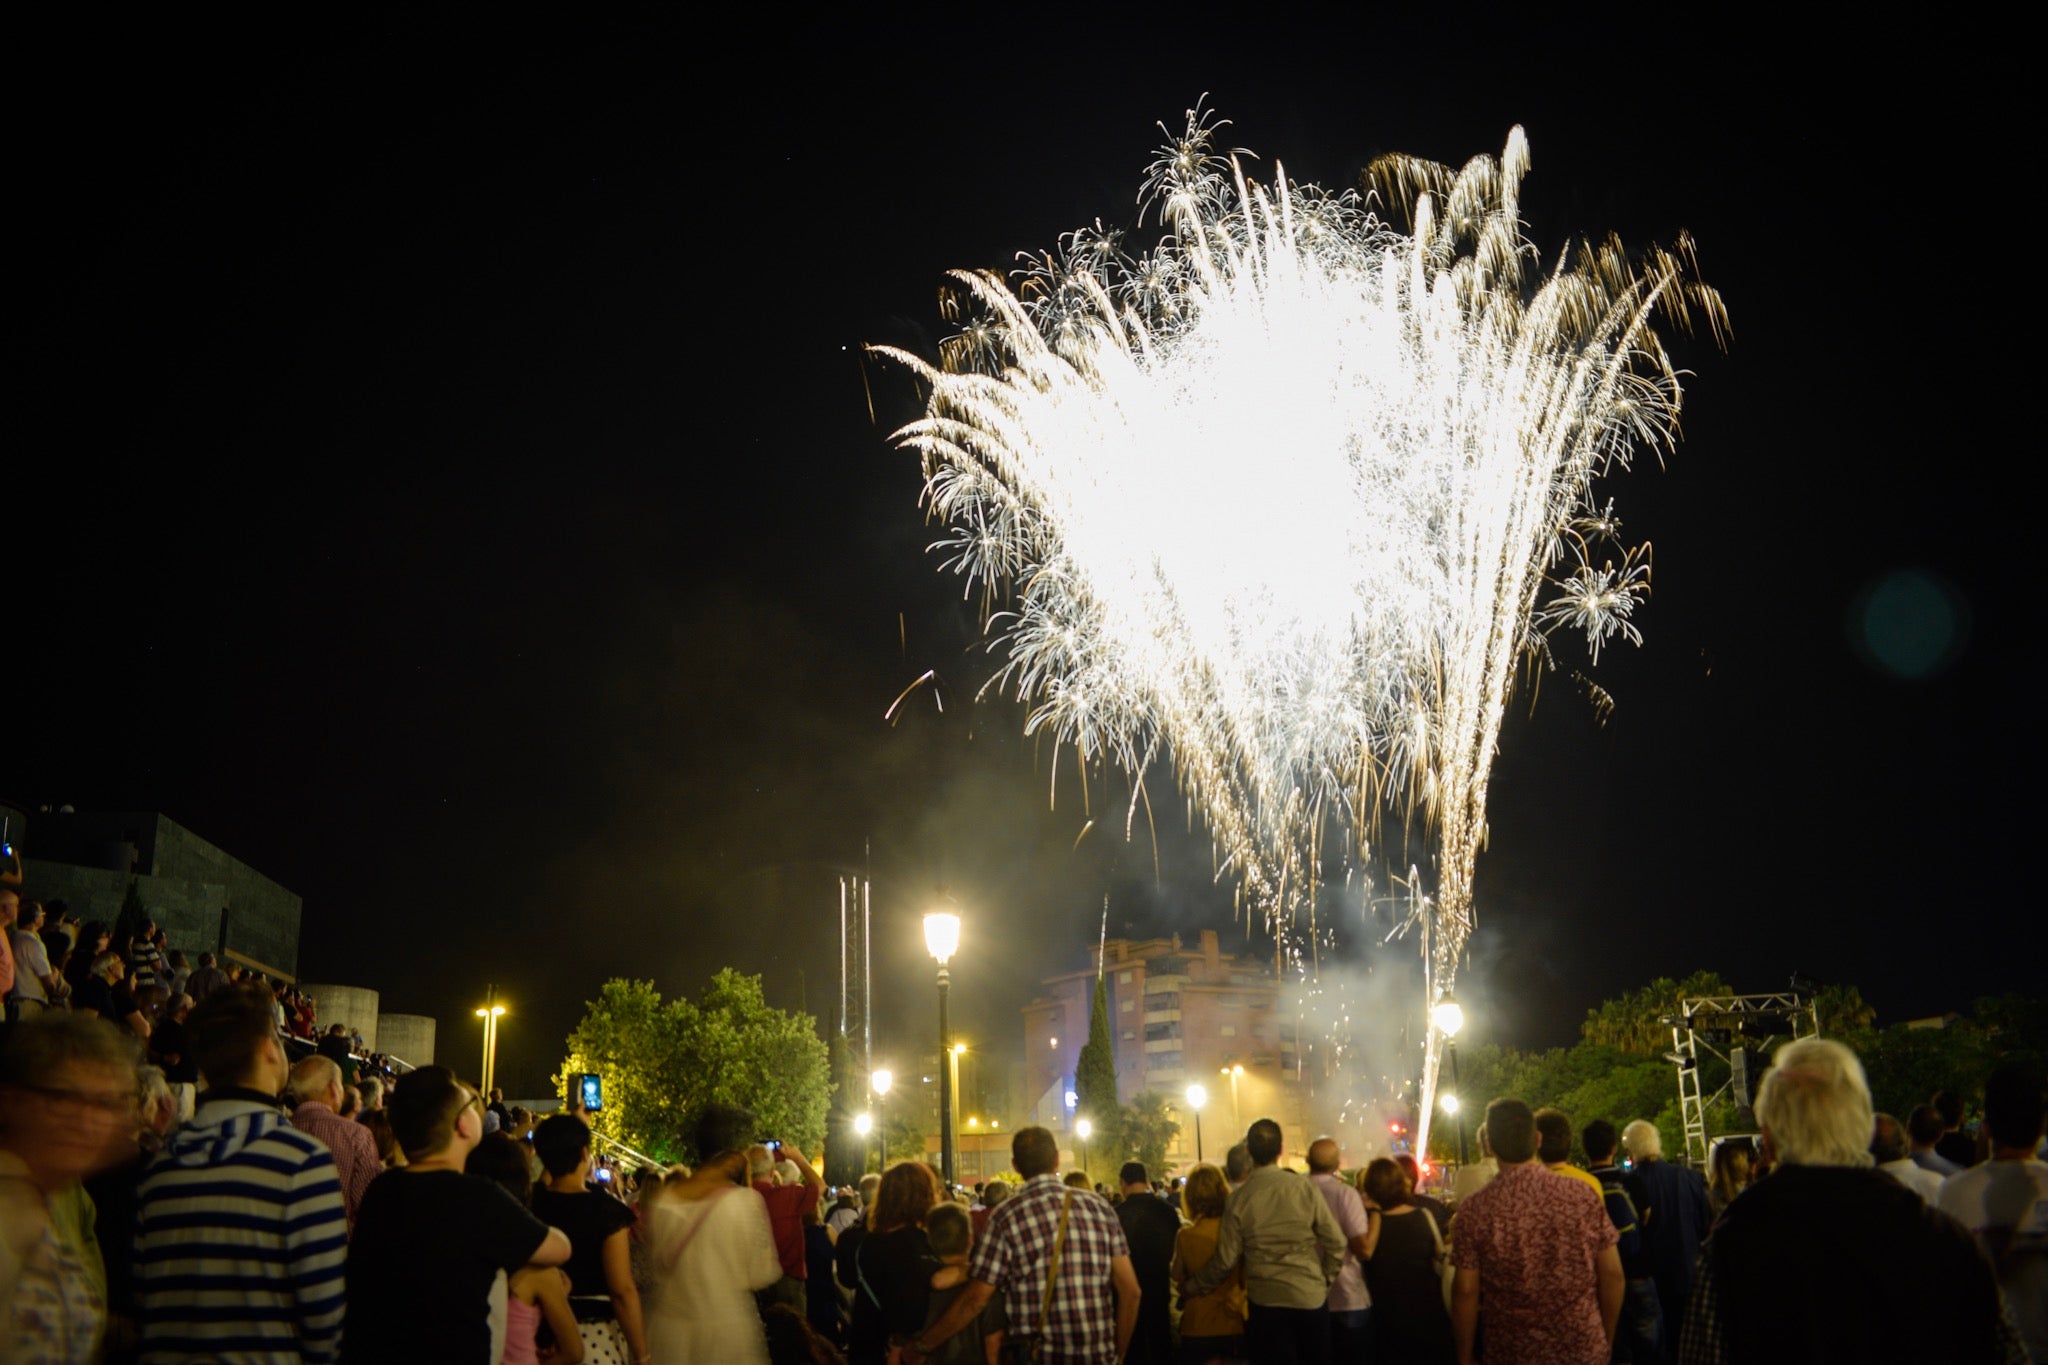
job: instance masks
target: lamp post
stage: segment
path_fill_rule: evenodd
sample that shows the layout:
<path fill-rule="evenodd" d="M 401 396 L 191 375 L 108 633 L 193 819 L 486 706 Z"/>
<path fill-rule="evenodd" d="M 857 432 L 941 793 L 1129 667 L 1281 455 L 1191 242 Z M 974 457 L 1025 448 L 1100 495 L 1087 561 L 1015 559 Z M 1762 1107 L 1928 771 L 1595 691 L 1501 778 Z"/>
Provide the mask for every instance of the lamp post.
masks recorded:
<path fill-rule="evenodd" d="M 1466 1161 L 1466 1147 L 1465 1130 L 1457 1094 L 1459 1082 L 1455 1036 L 1464 1022 L 1463 1009 L 1451 995 L 1447 994 L 1434 1005 L 1431 1014 L 1432 1023 L 1445 1038 L 1449 1057 L 1451 1074 L 1451 1090 L 1443 1097 L 1443 1109 L 1453 1116 L 1457 1130 L 1458 1158 L 1461 1169 Z"/>
<path fill-rule="evenodd" d="M 876 1124 L 879 1146 L 878 1166 L 886 1169 L 886 1096 L 890 1089 L 893 1079 L 892 1073 L 887 1068 L 871 1073 L 871 1088 L 876 1098 L 879 1118 Z"/>
<path fill-rule="evenodd" d="M 1092 1123 L 1084 1117 L 1076 1120 L 1075 1131 L 1080 1145 L 1079 1150 L 1080 1166 L 1085 1174 L 1087 1170 L 1086 1143 L 1092 1132 Z"/>
<path fill-rule="evenodd" d="M 1201 1129 L 1201 1111 L 1208 1097 L 1205 1088 L 1198 1083 L 1191 1083 L 1187 1088 L 1185 1098 L 1194 1115 L 1196 1150 L 1196 1159 L 1199 1164 L 1203 1160 Z"/>
<path fill-rule="evenodd" d="M 483 1032 L 482 1088 L 487 1101 L 494 1086 L 495 1056 L 497 1041 L 498 1021 L 507 1011 L 503 1005 L 495 1003 L 495 986 L 487 986 L 487 1004 L 475 1010 L 475 1015 L 484 1021 Z"/>
<path fill-rule="evenodd" d="M 940 1081 L 941 1166 L 943 1179 L 949 1187 L 954 1183 L 956 1174 L 952 1111 L 951 1056 L 952 1049 L 948 1013 L 950 976 L 947 964 L 957 950 L 960 936 L 960 917 L 948 912 L 933 912 L 926 915 L 923 922 L 927 948 L 938 963 L 939 1027 L 942 1062 Z"/>

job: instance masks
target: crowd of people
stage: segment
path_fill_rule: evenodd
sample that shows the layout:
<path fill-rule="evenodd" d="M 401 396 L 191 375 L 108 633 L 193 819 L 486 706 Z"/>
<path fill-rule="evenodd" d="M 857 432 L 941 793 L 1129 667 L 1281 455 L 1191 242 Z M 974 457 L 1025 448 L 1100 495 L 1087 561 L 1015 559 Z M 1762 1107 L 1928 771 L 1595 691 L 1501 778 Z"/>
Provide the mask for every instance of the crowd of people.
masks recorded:
<path fill-rule="evenodd" d="M 80 921 L 63 902 L 23 900 L 17 887 L 0 884 L 0 998 L 9 1022 L 56 1012 L 87 1012 L 108 1020 L 135 1036 L 150 1063 L 163 1069 L 181 1103 L 180 1118 L 189 1117 L 198 1076 L 182 1045 L 184 1020 L 193 1008 L 222 986 L 256 984 L 270 994 L 273 1025 L 281 1035 L 338 1059 L 353 1083 L 357 1070 L 393 1079 L 399 1067 L 389 1057 L 367 1052 L 360 1030 L 338 1022 L 319 1030 L 316 999 L 289 982 L 272 980 L 238 962 L 208 951 L 193 956 L 168 946 L 167 933 L 146 915 L 131 930 L 103 921 Z"/>
<path fill-rule="evenodd" d="M 1901 1121 L 1874 1111 L 1859 1061 L 1841 1044 L 1812 1038 L 1781 1047 L 1756 1099 L 1761 1139 L 1717 1144 L 1707 1178 L 1664 1157 L 1654 1123 L 1573 1119 L 1505 1097 L 1487 1107 L 1481 1151 L 1449 1204 L 1419 1191 L 1413 1158 L 1380 1157 L 1348 1173 L 1331 1138 L 1287 1154 L 1279 1124 L 1260 1118 L 1220 1165 L 1200 1164 L 1176 1182 L 1132 1160 L 1109 1188 L 1061 1168 L 1057 1138 L 1041 1126 L 1021 1129 L 1010 1144 L 1016 1178 L 949 1191 L 927 1163 L 906 1160 L 833 1192 L 798 1147 L 757 1134 L 746 1111 L 712 1106 L 695 1123 L 693 1168 L 612 1167 L 575 1106 L 542 1119 L 431 1065 L 386 1082 L 332 1025 L 309 1051 L 278 1027 L 277 992 L 258 980 L 204 982 L 197 1003 L 167 957 L 144 987 L 188 1002 L 140 1033 L 116 1007 L 26 1009 L 0 1034 L 0 1361 L 471 1362 L 475 1365 L 830 1365 L 1388 1362 L 1831 1361 L 1893 1354 L 1948 1361 L 2048 1361 L 2048 1188 L 2040 1078 L 2010 1065 L 1990 1079 L 1974 1139 L 1946 1094 Z M 149 1042 L 175 1029 L 172 1061 L 201 1086 L 188 1107 Z"/>

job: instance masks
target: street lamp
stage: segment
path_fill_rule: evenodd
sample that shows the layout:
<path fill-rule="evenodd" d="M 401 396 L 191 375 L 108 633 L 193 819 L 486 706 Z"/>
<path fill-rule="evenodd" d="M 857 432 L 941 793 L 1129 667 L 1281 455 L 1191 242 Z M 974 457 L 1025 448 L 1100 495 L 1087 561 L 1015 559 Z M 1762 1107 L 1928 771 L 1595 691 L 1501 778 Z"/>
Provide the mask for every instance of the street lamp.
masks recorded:
<path fill-rule="evenodd" d="M 1194 1114 L 1195 1124 L 1196 1156 L 1199 1164 L 1202 1160 L 1201 1111 L 1208 1098 L 1205 1088 L 1198 1083 L 1191 1083 L 1186 1090 L 1185 1100 Z"/>
<path fill-rule="evenodd" d="M 1092 1124 L 1086 1117 L 1076 1120 L 1075 1130 L 1080 1146 L 1079 1155 L 1081 1168 L 1084 1174 L 1087 1170 L 1086 1147 L 1087 1141 L 1092 1132 Z"/>
<path fill-rule="evenodd" d="M 495 987 L 487 987 L 487 1004 L 474 1011 L 475 1016 L 484 1021 L 483 1036 L 482 1090 L 487 1101 L 494 1086 L 495 1056 L 497 1041 L 498 1021 L 507 1011 L 503 1005 L 495 1003 Z"/>
<path fill-rule="evenodd" d="M 877 1100 L 877 1107 L 883 1117 L 876 1125 L 879 1144 L 879 1154 L 878 1163 L 881 1168 L 886 1168 L 886 1147 L 885 1102 L 893 1080 L 892 1074 L 888 1069 L 875 1070 L 871 1075 L 871 1088 Z"/>
<path fill-rule="evenodd" d="M 947 964 L 958 948 L 961 928 L 959 915 L 947 912 L 932 912 L 925 915 L 923 923 L 927 948 L 938 964 L 939 1019 L 940 1047 L 943 1061 L 950 1064 L 952 1048 L 948 1015 L 950 976 Z M 950 1188 L 956 1176 L 952 1111 L 951 1065 L 941 1065 L 940 1117 L 942 1177 Z"/>
<path fill-rule="evenodd" d="M 1459 1163 L 1462 1168 L 1466 1161 L 1466 1142 L 1464 1125 L 1457 1098 L 1459 1079 L 1455 1036 L 1464 1023 L 1464 1012 L 1454 997 L 1446 993 L 1432 1008 L 1431 1019 L 1434 1026 L 1444 1036 L 1450 1063 L 1452 1090 L 1443 1097 L 1442 1104 L 1446 1112 L 1452 1115 L 1456 1123 Z"/>

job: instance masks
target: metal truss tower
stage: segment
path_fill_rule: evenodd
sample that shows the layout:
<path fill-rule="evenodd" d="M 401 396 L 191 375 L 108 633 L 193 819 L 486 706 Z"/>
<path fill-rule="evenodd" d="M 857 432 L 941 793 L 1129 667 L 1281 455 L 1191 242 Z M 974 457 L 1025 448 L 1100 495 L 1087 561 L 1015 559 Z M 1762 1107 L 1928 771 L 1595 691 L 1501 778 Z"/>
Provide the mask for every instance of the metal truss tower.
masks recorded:
<path fill-rule="evenodd" d="M 1811 994 L 1798 989 L 1766 994 L 1681 998 L 1680 1014 L 1662 1019 L 1673 1028 L 1673 1051 L 1666 1056 L 1676 1067 L 1687 1165 L 1704 1172 L 1708 1158 L 1706 1110 L 1732 1088 L 1739 1067 L 1731 1053 L 1751 1050 L 1764 1053 L 1775 1043 L 1819 1034 L 1818 1019 Z M 1703 1094 L 1698 1060 L 1703 1052 L 1730 1064 L 1730 1078 L 1710 1094 Z"/>

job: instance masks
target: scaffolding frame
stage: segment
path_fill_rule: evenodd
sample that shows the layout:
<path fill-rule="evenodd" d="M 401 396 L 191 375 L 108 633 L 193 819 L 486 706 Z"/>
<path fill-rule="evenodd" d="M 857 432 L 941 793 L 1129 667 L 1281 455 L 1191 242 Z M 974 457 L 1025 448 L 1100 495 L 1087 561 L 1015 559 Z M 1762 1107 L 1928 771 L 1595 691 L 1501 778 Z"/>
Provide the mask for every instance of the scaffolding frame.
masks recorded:
<path fill-rule="evenodd" d="M 1731 1089 L 1733 1065 L 1729 1049 L 1754 1044 L 1758 1052 L 1767 1054 L 1775 1042 L 1819 1035 L 1819 1021 L 1812 995 L 1793 989 L 1774 993 L 1681 998 L 1679 1015 L 1670 1018 L 1673 1034 L 1672 1060 L 1676 1068 L 1687 1165 L 1704 1172 L 1709 1158 L 1705 1111 Z M 1703 1052 L 1730 1065 L 1731 1076 L 1710 1095 L 1702 1092 L 1698 1062 Z M 1730 1034 L 1726 1045 L 1704 1034 Z"/>

